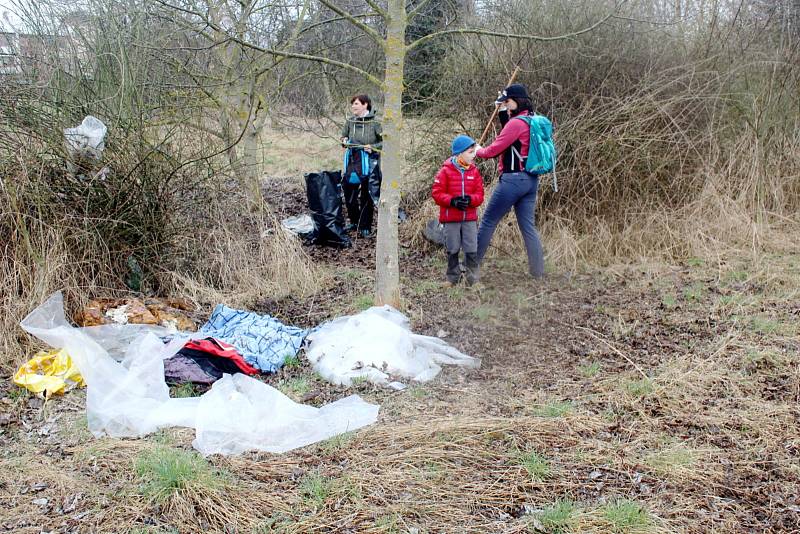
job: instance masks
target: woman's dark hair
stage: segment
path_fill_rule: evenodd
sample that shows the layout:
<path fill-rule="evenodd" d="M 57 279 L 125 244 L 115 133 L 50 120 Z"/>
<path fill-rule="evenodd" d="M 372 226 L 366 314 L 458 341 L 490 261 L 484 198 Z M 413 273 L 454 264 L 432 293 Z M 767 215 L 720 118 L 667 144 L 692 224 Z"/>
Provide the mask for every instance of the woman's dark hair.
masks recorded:
<path fill-rule="evenodd" d="M 534 113 L 533 105 L 531 99 L 523 97 L 513 98 L 513 99 L 517 104 L 517 108 L 514 113 L 515 116 L 522 112 L 522 111 L 526 111 L 530 113 Z"/>
<path fill-rule="evenodd" d="M 369 96 L 365 94 L 354 95 L 350 100 L 350 104 L 357 100 L 363 104 L 366 104 L 368 111 L 372 111 L 372 104 L 371 100 Z"/>

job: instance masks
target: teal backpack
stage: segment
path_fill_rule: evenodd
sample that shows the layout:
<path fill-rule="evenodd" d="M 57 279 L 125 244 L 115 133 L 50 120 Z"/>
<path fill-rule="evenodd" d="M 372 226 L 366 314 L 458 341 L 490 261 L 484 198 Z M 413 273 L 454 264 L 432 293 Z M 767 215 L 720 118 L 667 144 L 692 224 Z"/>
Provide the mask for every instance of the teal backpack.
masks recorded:
<path fill-rule="evenodd" d="M 554 191 L 558 191 L 555 169 L 557 154 L 556 148 L 552 137 L 553 131 L 552 123 L 545 117 L 541 115 L 528 115 L 517 117 L 528 124 L 530 132 L 530 139 L 529 150 L 525 165 L 525 171 L 534 174 L 542 174 L 553 171 L 553 183 Z"/>

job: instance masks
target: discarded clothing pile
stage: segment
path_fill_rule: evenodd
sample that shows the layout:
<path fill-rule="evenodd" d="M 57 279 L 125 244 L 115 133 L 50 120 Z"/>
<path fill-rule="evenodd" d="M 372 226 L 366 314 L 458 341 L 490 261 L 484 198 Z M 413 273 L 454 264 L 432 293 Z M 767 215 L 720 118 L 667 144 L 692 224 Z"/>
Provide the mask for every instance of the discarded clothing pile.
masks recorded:
<path fill-rule="evenodd" d="M 249 365 L 233 346 L 213 338 L 189 341 L 176 355 L 169 358 L 164 361 L 165 378 L 168 384 L 176 384 L 191 382 L 197 384 L 209 385 L 222 378 L 224 374 L 230 374 L 243 373 L 249 375 L 259 375 L 259 370 Z"/>
<path fill-rule="evenodd" d="M 301 328 L 285 325 L 269 315 L 260 315 L 253 312 L 238 310 L 219 304 L 212 313 L 207 323 L 200 328 L 201 333 L 234 346 L 241 354 L 247 363 L 264 373 L 274 372 L 283 365 L 287 357 L 296 355 L 309 331 Z"/>
<path fill-rule="evenodd" d="M 174 384 L 189 382 L 205 385 L 209 385 L 222 378 L 224 374 L 235 374 L 240 372 L 249 375 L 275 372 L 283 365 L 287 357 L 296 355 L 309 331 L 299 328 L 285 325 L 271 316 L 235 309 L 219 304 L 212 313 L 207 323 L 199 329 L 199 334 L 207 336 L 203 339 L 192 339 L 173 356 L 164 361 L 165 377 L 168 383 Z"/>

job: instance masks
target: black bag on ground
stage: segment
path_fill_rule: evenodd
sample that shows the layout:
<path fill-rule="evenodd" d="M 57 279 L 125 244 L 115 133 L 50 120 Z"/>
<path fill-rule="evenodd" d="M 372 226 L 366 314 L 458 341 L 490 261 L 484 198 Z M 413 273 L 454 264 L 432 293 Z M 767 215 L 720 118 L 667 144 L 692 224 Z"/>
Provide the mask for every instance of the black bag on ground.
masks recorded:
<path fill-rule="evenodd" d="M 341 191 L 341 171 L 324 171 L 317 173 L 309 173 L 305 175 L 308 206 L 311 212 L 315 227 L 314 242 L 321 245 L 347 247 L 351 246 L 351 242 L 344 230 L 344 216 L 342 208 Z"/>
<path fill-rule="evenodd" d="M 369 193 L 375 206 L 378 206 L 382 180 L 382 173 L 379 161 L 375 158 L 370 158 L 370 174 L 367 181 L 368 185 Z"/>

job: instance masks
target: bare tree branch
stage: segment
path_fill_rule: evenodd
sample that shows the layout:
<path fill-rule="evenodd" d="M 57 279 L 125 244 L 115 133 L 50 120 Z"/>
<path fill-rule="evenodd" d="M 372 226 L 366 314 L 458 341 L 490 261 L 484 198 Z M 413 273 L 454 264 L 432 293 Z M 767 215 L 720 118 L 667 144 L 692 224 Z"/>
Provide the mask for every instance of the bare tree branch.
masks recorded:
<path fill-rule="evenodd" d="M 365 0 L 365 1 L 369 6 L 373 8 L 378 15 L 385 19 L 388 16 L 386 11 L 381 8 L 374 0 Z"/>
<path fill-rule="evenodd" d="M 383 45 L 384 41 L 383 37 L 374 29 L 360 20 L 355 16 L 348 13 L 337 6 L 329 0 L 319 0 L 319 2 L 327 7 L 332 11 L 348 20 L 352 24 L 366 33 L 379 45 Z"/>
<path fill-rule="evenodd" d="M 302 59 L 315 62 L 328 64 L 349 70 L 359 74 L 378 87 L 382 87 L 383 82 L 371 74 L 355 66 L 348 63 L 324 57 L 287 51 L 264 48 L 246 42 L 236 41 L 243 46 L 268 54 L 279 57 L 288 58 Z M 262 70 L 255 73 L 258 76 L 267 70 Z"/>
<path fill-rule="evenodd" d="M 514 39 L 540 41 L 544 42 L 551 41 L 556 41 L 571 38 L 591 31 L 603 24 L 614 16 L 612 13 L 586 28 L 570 33 L 557 36 L 540 36 L 497 32 L 486 30 L 469 28 L 438 31 L 422 37 L 413 42 L 408 45 L 408 50 L 415 48 L 434 38 L 448 34 L 474 34 Z"/>
<path fill-rule="evenodd" d="M 419 15 L 422 10 L 429 4 L 431 0 L 423 0 L 414 8 L 408 12 L 408 22 L 411 23 L 416 16 Z"/>
<path fill-rule="evenodd" d="M 343 16 L 338 16 L 314 23 L 304 28 L 299 32 L 300 34 L 305 33 L 325 24 L 336 22 L 344 20 L 349 20 L 348 18 Z M 377 13 L 370 12 L 372 13 L 361 14 L 359 15 L 352 15 L 353 17 L 360 18 L 367 18 L 371 16 L 377 15 Z"/>

